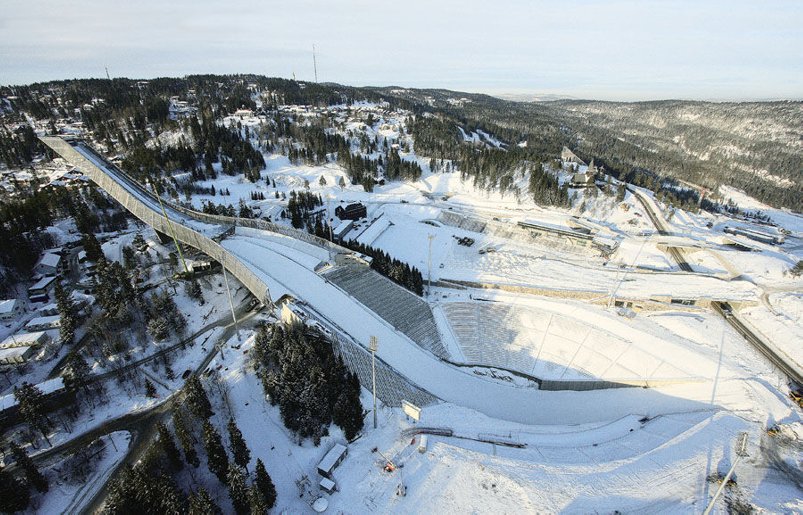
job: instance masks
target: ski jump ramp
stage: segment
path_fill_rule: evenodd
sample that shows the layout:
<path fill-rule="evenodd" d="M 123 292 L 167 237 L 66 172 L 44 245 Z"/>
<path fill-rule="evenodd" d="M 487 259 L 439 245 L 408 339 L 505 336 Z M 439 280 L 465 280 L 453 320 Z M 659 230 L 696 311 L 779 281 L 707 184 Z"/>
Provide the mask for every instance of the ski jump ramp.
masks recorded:
<path fill-rule="evenodd" d="M 585 391 L 545 391 L 504 382 L 475 374 L 471 369 L 450 364 L 417 344 L 408 336 L 332 282 L 309 267 L 309 260 L 296 259 L 289 246 L 281 245 L 275 234 L 303 241 L 328 250 L 334 263 L 347 262 L 351 252 L 327 241 L 305 233 L 259 220 L 249 220 L 203 214 L 166 201 L 163 213 L 156 196 L 80 140 L 69 141 L 59 137 L 41 137 L 42 142 L 77 167 L 137 217 L 158 231 L 168 234 L 174 233 L 177 239 L 200 250 L 219 262 L 262 302 L 268 303 L 286 294 L 306 302 L 318 313 L 344 330 L 364 348 L 372 335 L 379 339 L 377 357 L 410 383 L 442 400 L 476 410 L 490 417 L 529 424 L 579 424 L 606 421 L 632 414 L 652 416 L 662 413 L 710 408 L 698 385 L 679 385 L 667 388 L 667 392 L 643 388 Z M 265 231 L 267 237 L 259 238 L 259 232 L 250 229 Z M 366 267 L 366 273 L 376 273 Z"/>

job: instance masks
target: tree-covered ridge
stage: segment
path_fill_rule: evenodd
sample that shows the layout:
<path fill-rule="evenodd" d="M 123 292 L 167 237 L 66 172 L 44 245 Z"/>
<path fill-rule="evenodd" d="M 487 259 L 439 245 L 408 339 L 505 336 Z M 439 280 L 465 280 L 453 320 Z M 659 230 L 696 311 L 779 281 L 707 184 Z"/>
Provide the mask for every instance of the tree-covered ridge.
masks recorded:
<path fill-rule="evenodd" d="M 347 105 L 360 99 L 411 112 L 408 128 L 415 136 L 415 155 L 440 161 L 443 167 L 455 166 L 482 187 L 506 189 L 509 175 L 529 162 L 546 162 L 558 155 L 565 145 L 587 160 L 593 158 L 615 176 L 623 179 L 637 174 L 654 177 L 671 201 L 683 202 L 662 184 L 669 179 L 680 179 L 713 189 L 724 183 L 738 188 L 768 204 L 803 209 L 803 154 L 801 146 L 803 115 L 800 102 L 713 103 L 678 101 L 627 103 L 568 101 L 532 103 L 507 101 L 484 95 L 437 90 L 415 90 L 399 88 L 356 88 L 334 84 L 315 84 L 250 75 L 197 75 L 180 78 L 161 78 L 148 81 L 85 79 L 0 88 L 3 129 L 0 133 L 0 162 L 16 167 L 41 150 L 23 126 L 28 116 L 39 120 L 78 119 L 111 151 L 126 153 L 133 170 L 180 169 L 196 172 L 196 177 L 212 175 L 211 164 L 220 163 L 226 172 L 244 172 L 253 179 L 261 160 L 250 143 L 260 141 L 265 145 L 260 150 L 281 152 L 296 160 L 314 163 L 338 160 L 347 170 L 353 182 L 371 189 L 375 177 L 414 179 L 419 173 L 415 163 L 399 160 L 388 149 L 367 147 L 356 153 L 352 141 L 332 132 L 327 120 L 316 126 L 278 113 L 280 105 L 312 106 Z M 180 129 L 185 122 L 169 117 L 169 99 L 173 96 L 191 99 L 200 116 L 189 124 L 201 126 L 212 141 L 187 141 L 174 152 L 163 148 L 144 151 L 140 148 L 160 131 Z M 274 121 L 267 134 L 251 135 L 221 127 L 216 121 L 240 108 L 256 109 L 258 100 Z M 483 131 L 506 143 L 501 149 L 477 148 L 461 140 L 458 126 L 468 133 Z M 206 119 L 232 135 L 215 134 Z M 550 193 L 535 199 L 540 203 L 559 196 Z"/>
<path fill-rule="evenodd" d="M 283 422 L 287 428 L 295 432 L 300 439 L 310 438 L 317 446 L 322 437 L 328 435 L 328 426 L 333 422 L 343 429 L 347 439 L 353 439 L 363 427 L 363 410 L 360 401 L 360 385 L 357 376 L 347 370 L 341 358 L 335 354 L 332 343 L 320 331 L 300 325 L 276 326 L 270 331 L 263 326 L 257 334 L 254 349 L 254 360 L 271 404 L 279 406 Z"/>

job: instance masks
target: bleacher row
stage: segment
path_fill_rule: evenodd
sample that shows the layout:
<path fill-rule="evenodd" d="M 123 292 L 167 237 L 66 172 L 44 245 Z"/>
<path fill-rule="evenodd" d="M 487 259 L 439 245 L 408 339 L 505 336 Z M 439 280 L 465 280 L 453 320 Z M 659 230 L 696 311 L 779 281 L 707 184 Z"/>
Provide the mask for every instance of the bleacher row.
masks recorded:
<path fill-rule="evenodd" d="M 486 225 L 484 222 L 466 217 L 450 211 L 441 211 L 436 219 L 444 224 L 469 231 L 480 233 L 484 232 Z"/>
<path fill-rule="evenodd" d="M 322 274 L 325 278 L 339 287 L 411 339 L 421 347 L 439 357 L 448 359 L 448 353 L 440 338 L 432 312 L 426 301 L 365 266 L 355 265 L 346 265 L 336 267 Z"/>
<path fill-rule="evenodd" d="M 377 359 L 376 363 L 377 385 L 377 396 L 386 406 L 401 407 L 401 401 L 405 400 L 421 407 L 433 404 L 439 400 L 434 396 L 412 384 L 382 361 Z M 336 348 L 349 369 L 357 375 L 363 387 L 370 390 L 372 382 L 372 372 L 371 357 L 369 353 L 352 342 L 337 339 Z"/>
<path fill-rule="evenodd" d="M 518 371 L 529 375 L 535 363 L 535 358 L 526 347 L 518 342 L 520 334 L 519 323 L 513 306 L 499 304 L 471 303 L 456 302 L 443 304 L 443 309 L 466 359 L 471 364 L 478 364 Z"/>
<path fill-rule="evenodd" d="M 520 307 L 500 304 L 455 302 L 443 304 L 443 310 L 468 364 L 484 365 L 512 370 L 543 379 L 603 379 L 686 378 L 689 374 L 627 341 L 601 330 L 562 316 L 548 314 Z"/>

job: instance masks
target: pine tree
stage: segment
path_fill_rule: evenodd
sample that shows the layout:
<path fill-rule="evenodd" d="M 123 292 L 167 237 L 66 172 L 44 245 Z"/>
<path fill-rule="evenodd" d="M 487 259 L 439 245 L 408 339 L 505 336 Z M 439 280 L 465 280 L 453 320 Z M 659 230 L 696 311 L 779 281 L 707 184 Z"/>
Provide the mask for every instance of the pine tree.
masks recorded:
<path fill-rule="evenodd" d="M 203 420 L 203 433 L 204 445 L 206 450 L 208 466 L 209 470 L 215 474 L 221 482 L 225 483 L 229 465 L 228 457 L 222 444 L 220 435 L 208 420 Z"/>
<path fill-rule="evenodd" d="M 176 435 L 182 447 L 186 462 L 196 468 L 198 467 L 200 463 L 195 447 L 192 435 L 191 435 L 186 426 L 185 418 L 177 408 L 173 413 L 173 422 Z"/>
<path fill-rule="evenodd" d="M 62 345 L 69 345 L 73 343 L 76 325 L 74 304 L 62 285 L 60 280 L 57 280 L 55 287 L 55 296 L 60 318 L 60 339 Z"/>
<path fill-rule="evenodd" d="M 265 499 L 268 509 L 272 508 L 275 504 L 277 496 L 276 490 L 272 480 L 266 470 L 262 461 L 258 458 L 256 462 L 254 484 Z"/>
<path fill-rule="evenodd" d="M 68 356 L 66 367 L 64 373 L 64 382 L 66 388 L 73 391 L 77 390 L 78 386 L 84 383 L 90 371 L 90 367 L 89 366 L 79 352 L 73 352 Z"/>
<path fill-rule="evenodd" d="M 157 429 L 159 436 L 159 443 L 174 473 L 182 469 L 182 465 L 181 457 L 172 435 L 164 423 L 160 422 L 157 425 Z"/>
<path fill-rule="evenodd" d="M 244 469 L 248 473 L 248 464 L 250 461 L 250 452 L 240 430 L 237 426 L 233 418 L 229 418 L 227 427 L 229 435 L 230 446 L 235 463 Z"/>
<path fill-rule="evenodd" d="M 333 409 L 333 420 L 338 426 L 342 428 L 347 439 L 351 440 L 361 431 L 364 425 L 364 412 L 360 398 L 361 391 L 359 380 L 355 374 L 349 373 L 344 369 L 342 369 L 346 378 L 345 383 L 338 396 Z"/>
<path fill-rule="evenodd" d="M 208 419 L 213 413 L 211 406 L 205 391 L 197 376 L 193 374 L 187 381 L 186 385 L 187 395 L 187 402 L 191 412 L 198 418 Z"/>
<path fill-rule="evenodd" d="M 40 492 L 47 492 L 49 489 L 48 481 L 37 468 L 33 461 L 22 448 L 21 449 L 13 440 L 10 444 L 10 449 L 13 456 L 18 467 L 22 468 L 25 472 L 28 483 L 32 485 Z"/>
<path fill-rule="evenodd" d="M 245 476 L 241 468 L 232 462 L 228 467 L 227 481 L 230 497 L 236 513 L 242 515 L 249 513 L 249 502 L 248 489 L 245 482 Z"/>
<path fill-rule="evenodd" d="M 269 508 L 266 500 L 264 496 L 256 485 L 255 483 L 249 488 L 248 495 L 251 515 L 265 515 Z"/>
<path fill-rule="evenodd" d="M 201 488 L 189 498 L 188 515 L 218 515 L 222 513 L 220 509 L 211 498 L 205 489 Z"/>
<path fill-rule="evenodd" d="M 29 489 L 21 481 L 17 479 L 10 473 L 6 472 L 4 468 L 0 467 L 0 512 L 7 513 L 12 513 L 25 510 L 28 506 L 30 502 L 30 496 Z"/>
<path fill-rule="evenodd" d="M 47 442 L 49 446 L 53 447 L 46 433 L 49 428 L 49 424 L 45 415 L 44 406 L 44 397 L 41 391 L 37 387 L 24 382 L 22 386 L 14 391 L 14 395 L 18 403 L 19 412 L 25 422 L 27 422 L 30 426 L 39 430 Z"/>
<path fill-rule="evenodd" d="M 157 393 L 155 387 L 151 381 L 149 380 L 145 380 L 145 392 L 147 397 L 150 398 L 155 398 L 157 397 Z"/>

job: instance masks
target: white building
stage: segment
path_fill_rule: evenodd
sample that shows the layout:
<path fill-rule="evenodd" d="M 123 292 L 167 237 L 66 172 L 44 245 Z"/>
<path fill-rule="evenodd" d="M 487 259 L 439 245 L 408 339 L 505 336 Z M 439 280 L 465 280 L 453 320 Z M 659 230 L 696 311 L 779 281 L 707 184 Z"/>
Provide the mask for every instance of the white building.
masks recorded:
<path fill-rule="evenodd" d="M 26 324 L 25 329 L 30 332 L 43 331 L 60 328 L 61 324 L 61 319 L 60 315 L 49 316 L 37 317 L 33 319 Z"/>
<path fill-rule="evenodd" d="M 41 258 L 35 269 L 37 273 L 48 276 L 53 276 L 57 274 L 60 269 L 62 259 L 60 255 L 53 253 L 46 253 Z"/>
<path fill-rule="evenodd" d="M 347 447 L 341 444 L 335 444 L 333 448 L 328 451 L 317 467 L 319 475 L 331 479 L 334 469 L 338 467 L 340 463 L 344 460 L 348 453 Z"/>
<path fill-rule="evenodd" d="M 29 298 L 33 302 L 45 302 L 49 301 L 49 294 L 55 284 L 55 277 L 51 276 L 49 277 L 44 277 L 38 281 L 28 289 Z"/>
<path fill-rule="evenodd" d="M 22 307 L 20 302 L 16 299 L 8 299 L 6 300 L 0 300 L 0 321 L 5 323 L 15 320 L 22 312 Z"/>
<path fill-rule="evenodd" d="M 0 349 L 0 364 L 21 364 L 26 362 L 36 353 L 36 349 L 31 346 L 26 346 L 22 347 L 17 347 L 2 349 Z"/>
<path fill-rule="evenodd" d="M 8 337 L 0 343 L 0 349 L 5 349 L 9 348 L 30 346 L 37 347 L 47 345 L 51 340 L 50 336 L 45 332 L 41 331 L 39 332 L 21 333 L 17 333 Z"/>

